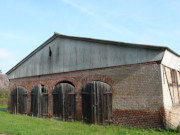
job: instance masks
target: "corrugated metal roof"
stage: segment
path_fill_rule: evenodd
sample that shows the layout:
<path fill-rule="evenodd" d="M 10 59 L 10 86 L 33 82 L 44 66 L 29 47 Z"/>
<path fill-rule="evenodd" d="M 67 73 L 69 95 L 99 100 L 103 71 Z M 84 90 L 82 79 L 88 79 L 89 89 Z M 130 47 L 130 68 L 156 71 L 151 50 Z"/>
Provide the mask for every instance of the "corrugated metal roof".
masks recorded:
<path fill-rule="evenodd" d="M 77 40 L 92 42 L 104 44 L 108 44 L 117 45 L 130 47 L 141 48 L 153 49 L 158 50 L 168 50 L 179 57 L 180 57 L 179 55 L 167 47 L 163 46 L 155 46 L 151 45 L 139 44 L 130 43 L 120 42 L 107 40 L 97 39 L 91 38 L 81 37 L 69 36 L 60 34 L 56 32 L 55 32 L 53 36 L 51 37 L 36 49 L 32 52 L 26 57 L 11 69 L 6 73 L 7 75 L 11 73 L 14 70 L 21 65 L 32 56 L 45 46 L 56 38 L 57 38 L 57 37 L 70 39 Z"/>

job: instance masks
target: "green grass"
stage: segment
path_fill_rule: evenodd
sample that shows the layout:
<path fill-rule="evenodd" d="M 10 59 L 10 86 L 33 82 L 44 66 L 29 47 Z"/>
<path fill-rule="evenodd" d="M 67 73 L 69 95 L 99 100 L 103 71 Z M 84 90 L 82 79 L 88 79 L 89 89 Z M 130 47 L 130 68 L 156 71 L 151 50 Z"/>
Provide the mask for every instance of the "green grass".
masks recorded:
<path fill-rule="evenodd" d="M 8 108 L 7 107 L 7 105 L 0 105 L 0 109 Z"/>
<path fill-rule="evenodd" d="M 91 125 L 84 124 L 81 122 L 62 122 L 51 119 L 46 119 L 34 118 L 27 116 L 17 115 L 13 115 L 6 112 L 0 112 L 0 133 L 3 133 L 15 135 L 171 135 L 176 134 L 175 132 L 162 130 L 160 131 L 155 130 L 151 129 L 130 128 L 129 128 L 114 126 L 105 126 L 107 127 Z"/>

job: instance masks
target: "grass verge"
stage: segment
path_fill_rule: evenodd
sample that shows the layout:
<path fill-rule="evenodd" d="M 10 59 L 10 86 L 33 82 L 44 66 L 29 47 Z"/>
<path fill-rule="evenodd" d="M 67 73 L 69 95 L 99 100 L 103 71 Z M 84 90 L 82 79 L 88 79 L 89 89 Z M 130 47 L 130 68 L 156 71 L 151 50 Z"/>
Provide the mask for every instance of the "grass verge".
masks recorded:
<path fill-rule="evenodd" d="M 44 119 L 36 118 L 20 115 L 16 115 L 10 114 L 6 112 L 0 112 L 0 133 L 3 133 L 15 135 L 122 135 L 153 135 L 172 135 L 176 134 L 175 132 L 163 130 L 159 131 L 152 129 L 131 128 L 120 127 L 116 126 L 105 126 L 107 127 L 91 125 L 84 124 L 81 122 L 63 122 L 51 119 Z"/>
<path fill-rule="evenodd" d="M 0 104 L 0 109 L 4 109 L 8 107 L 7 105 L 3 105 L 1 106 Z"/>

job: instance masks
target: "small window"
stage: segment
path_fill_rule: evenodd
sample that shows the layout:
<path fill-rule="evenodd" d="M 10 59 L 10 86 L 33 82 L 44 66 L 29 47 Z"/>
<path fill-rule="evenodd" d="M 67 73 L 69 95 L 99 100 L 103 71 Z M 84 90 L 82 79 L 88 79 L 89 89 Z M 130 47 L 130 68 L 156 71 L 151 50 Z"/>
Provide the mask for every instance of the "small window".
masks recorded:
<path fill-rule="evenodd" d="M 44 88 L 41 89 L 43 94 L 44 92 L 45 94 L 45 89 Z"/>
<path fill-rule="evenodd" d="M 52 54 L 51 47 L 49 47 L 49 56 L 53 55 Z"/>
<path fill-rule="evenodd" d="M 172 83 L 176 83 L 177 85 L 177 75 L 176 70 L 171 70 Z"/>
<path fill-rule="evenodd" d="M 44 85 L 41 85 L 41 89 L 42 93 L 46 93 L 46 89 L 45 89 Z"/>

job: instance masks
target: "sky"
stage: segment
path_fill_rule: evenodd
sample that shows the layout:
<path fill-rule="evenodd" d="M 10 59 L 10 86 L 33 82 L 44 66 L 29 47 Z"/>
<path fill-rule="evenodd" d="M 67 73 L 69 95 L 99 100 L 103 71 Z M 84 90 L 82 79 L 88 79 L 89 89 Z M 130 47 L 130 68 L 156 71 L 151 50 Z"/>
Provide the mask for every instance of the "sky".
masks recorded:
<path fill-rule="evenodd" d="M 49 38 L 56 32 L 67 35 L 86 37 L 110 40 L 133 43 L 148 44 L 158 46 L 167 46 L 179 54 L 180 54 L 180 0 L 0 0 L 0 69 L 4 74 Z"/>

